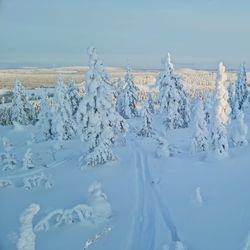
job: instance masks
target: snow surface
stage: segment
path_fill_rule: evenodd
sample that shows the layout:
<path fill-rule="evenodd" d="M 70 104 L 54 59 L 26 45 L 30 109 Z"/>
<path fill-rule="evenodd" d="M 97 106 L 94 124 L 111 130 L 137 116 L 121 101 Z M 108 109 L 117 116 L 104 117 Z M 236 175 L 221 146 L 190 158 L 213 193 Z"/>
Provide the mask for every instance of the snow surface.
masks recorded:
<path fill-rule="evenodd" d="M 63 142 L 63 147 L 53 151 L 54 141 L 35 143 L 31 142 L 32 126 L 28 126 L 20 130 L 10 126 L 0 127 L 0 136 L 9 138 L 13 145 L 13 150 L 19 162 L 14 170 L 0 171 L 0 249 L 7 250 L 16 249 L 21 234 L 19 221 L 24 211 L 34 203 L 41 208 L 34 216 L 32 222 L 33 230 L 29 223 L 28 229 L 35 232 L 35 250 L 102 249 L 137 250 L 156 249 L 181 250 L 185 249 L 198 250 L 226 250 L 249 249 L 250 213 L 250 199 L 248 193 L 250 189 L 249 146 L 230 148 L 228 158 L 221 160 L 209 159 L 198 153 L 193 155 L 190 151 L 192 132 L 190 128 L 181 129 L 165 132 L 161 117 L 153 114 L 153 123 L 157 136 L 166 137 L 170 150 L 167 154 L 162 153 L 156 156 L 156 151 L 160 146 L 160 140 L 154 137 L 146 138 L 135 136 L 141 128 L 142 118 L 134 118 L 129 120 L 130 130 L 126 138 L 126 145 L 117 143 L 114 148 L 114 152 L 118 159 L 100 167 L 81 169 L 78 162 L 79 157 L 87 151 L 87 146 L 78 138 Z M 35 226 L 44 218 L 53 211 L 60 209 L 64 211 L 75 207 L 80 204 L 85 204 L 96 209 L 96 213 L 100 214 L 107 213 L 105 217 L 98 221 L 84 220 L 78 223 L 62 224 L 57 227 L 52 227 L 45 231 L 34 231 Z M 24 180 L 33 176 L 51 176 L 52 185 L 47 189 L 43 184 L 32 189 L 24 189 Z M 39 155 L 45 164 L 38 163 L 33 169 L 23 169 L 22 160 L 28 148 L 32 148 L 33 155 Z M 250 124 L 249 109 L 247 109 L 245 119 L 247 124 Z M 93 193 L 99 198 L 93 200 Z M 4 151 L 1 143 L 0 152 Z"/>

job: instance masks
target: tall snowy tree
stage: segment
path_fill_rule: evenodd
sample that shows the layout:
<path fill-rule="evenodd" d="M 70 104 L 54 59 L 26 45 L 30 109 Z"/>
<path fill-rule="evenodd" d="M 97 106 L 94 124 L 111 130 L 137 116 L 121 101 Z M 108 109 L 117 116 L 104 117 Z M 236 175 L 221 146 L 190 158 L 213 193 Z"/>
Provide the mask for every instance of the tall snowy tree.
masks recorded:
<path fill-rule="evenodd" d="M 227 77 L 223 63 L 221 63 L 220 62 L 216 80 L 216 85 L 214 101 L 213 127 L 212 128 L 212 149 L 218 158 L 224 158 L 228 156 L 228 143 L 227 128 L 229 120 L 229 115 L 231 111 L 231 109 L 228 103 L 228 93 L 226 85 Z"/>
<path fill-rule="evenodd" d="M 239 105 L 236 101 L 234 110 L 235 112 L 235 120 L 232 121 L 231 138 L 234 146 L 243 146 L 248 145 L 247 136 L 248 131 L 248 127 L 244 120 L 244 111 L 239 109 Z"/>
<path fill-rule="evenodd" d="M 205 118 L 207 123 L 210 127 L 212 120 L 211 122 L 211 118 L 213 110 L 213 96 L 211 92 L 210 91 L 206 91 L 205 94 L 204 98 L 204 102 Z"/>
<path fill-rule="evenodd" d="M 72 108 L 70 98 L 68 94 L 66 85 L 64 84 L 64 80 L 62 76 L 59 76 L 58 79 L 57 85 L 55 89 L 55 92 L 52 104 L 53 113 L 55 117 L 52 119 L 56 120 L 54 122 L 56 126 L 55 128 L 56 132 L 56 137 L 59 141 L 72 139 L 71 138 L 76 134 L 76 124 L 72 116 Z"/>
<path fill-rule="evenodd" d="M 142 110 L 143 120 L 143 126 L 141 130 L 140 130 L 138 134 L 139 136 L 150 137 L 153 135 L 152 120 L 152 114 L 150 110 L 150 102 L 148 98 L 143 104 Z"/>
<path fill-rule="evenodd" d="M 195 103 L 195 107 L 193 108 L 194 114 L 193 128 L 192 147 L 192 151 L 194 152 L 198 152 L 207 151 L 209 147 L 209 135 L 207 127 L 206 116 L 204 109 L 203 101 L 202 101 L 200 97 Z"/>
<path fill-rule="evenodd" d="M 49 103 L 48 97 L 46 93 L 42 93 L 40 99 L 40 111 L 38 117 L 38 121 L 36 124 L 36 128 L 33 137 L 36 142 L 51 140 L 55 138 L 56 133 L 54 121 L 54 115 L 52 111 L 51 105 Z"/>
<path fill-rule="evenodd" d="M 22 125 L 27 125 L 33 123 L 35 123 L 36 119 L 35 110 L 31 103 L 29 101 L 27 97 L 23 86 L 20 81 L 16 80 L 14 83 L 13 94 L 11 109 L 12 114 L 11 115 L 12 123 L 14 124 L 16 123 Z"/>
<path fill-rule="evenodd" d="M 5 171 L 8 170 L 12 170 L 16 167 L 17 163 L 16 157 L 14 153 L 13 152 L 13 146 L 9 139 L 5 137 L 2 138 L 2 139 L 4 150 L 4 151 L 0 156 L 1 162 L 3 166 L 3 168 L 1 168 Z"/>
<path fill-rule="evenodd" d="M 79 159 L 81 165 L 94 166 L 105 163 L 115 158 L 112 150 L 112 146 L 116 140 L 119 132 L 125 132 L 127 125 L 123 118 L 116 112 L 115 108 L 113 88 L 109 76 L 105 70 L 102 63 L 98 58 L 95 48 L 92 47 L 88 49 L 89 61 L 89 69 L 85 78 L 85 87 L 86 93 L 80 105 L 79 112 L 82 114 L 81 119 L 81 127 L 80 131 L 82 135 L 82 138 L 88 142 L 89 147 L 87 156 L 84 156 Z"/>
<path fill-rule="evenodd" d="M 170 53 L 167 58 L 162 60 L 162 62 L 164 69 L 158 76 L 156 80 L 156 84 L 159 88 L 158 100 L 160 105 L 160 112 L 165 116 L 164 122 L 166 129 L 170 129 L 183 128 L 187 127 L 190 120 L 190 113 L 189 100 L 187 95 L 182 84 L 181 79 L 174 71 L 174 67 L 171 61 Z"/>
<path fill-rule="evenodd" d="M 242 107 L 244 103 L 247 98 L 248 94 L 247 85 L 247 73 L 246 69 L 245 64 L 241 64 L 240 68 L 237 75 L 237 79 L 235 85 L 235 94 L 237 101 L 239 105 L 239 109 L 242 109 Z"/>
<path fill-rule="evenodd" d="M 152 115 L 153 114 L 155 113 L 155 108 L 154 101 L 152 95 L 152 93 L 150 92 L 148 92 L 147 97 L 149 108 L 149 109 Z"/>
<path fill-rule="evenodd" d="M 124 92 L 125 86 L 125 82 L 120 77 L 116 83 L 116 90 L 115 94 L 116 100 L 116 110 L 121 116 L 125 118 L 126 117 L 125 110 L 126 103 L 125 102 L 125 90 Z"/>
<path fill-rule="evenodd" d="M 124 95 L 126 105 L 124 110 L 126 110 L 126 115 L 125 113 L 126 118 L 130 118 L 134 117 L 138 115 L 138 113 L 136 105 L 138 101 L 139 95 L 139 90 L 134 81 L 134 80 L 130 66 L 127 66 L 127 71 L 124 78 L 125 84 L 124 93 L 125 91 L 125 97 Z"/>

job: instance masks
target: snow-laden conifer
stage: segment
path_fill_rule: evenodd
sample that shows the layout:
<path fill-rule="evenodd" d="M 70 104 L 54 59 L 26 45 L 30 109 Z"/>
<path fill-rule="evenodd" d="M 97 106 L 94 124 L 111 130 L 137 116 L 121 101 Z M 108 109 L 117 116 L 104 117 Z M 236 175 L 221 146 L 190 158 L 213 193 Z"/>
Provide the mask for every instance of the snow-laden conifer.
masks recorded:
<path fill-rule="evenodd" d="M 35 123 L 36 119 L 35 115 L 36 116 L 34 108 L 27 98 L 24 88 L 21 82 L 17 80 L 14 83 L 13 94 L 11 106 L 11 119 L 13 124 L 26 125 L 33 123 Z"/>
<path fill-rule="evenodd" d="M 135 83 L 134 78 L 132 74 L 132 71 L 129 65 L 127 67 L 127 71 L 124 78 L 125 84 L 124 93 L 125 91 L 125 97 L 124 95 L 125 101 L 125 113 L 126 118 L 130 118 L 134 117 L 138 115 L 138 111 L 136 106 L 139 98 L 139 90 Z"/>
<path fill-rule="evenodd" d="M 138 135 L 140 136 L 147 137 L 151 137 L 153 135 L 152 120 L 152 114 L 150 110 L 150 100 L 148 99 L 146 100 L 145 100 L 142 107 L 143 125 L 142 129 L 139 131 Z"/>
<path fill-rule="evenodd" d="M 247 98 L 248 94 L 247 85 L 247 73 L 245 64 L 241 64 L 237 75 L 237 79 L 235 85 L 235 94 L 237 101 L 239 105 L 239 109 L 242 109 L 242 107 L 244 103 Z"/>
<path fill-rule="evenodd" d="M 34 141 L 38 142 L 50 140 L 54 139 L 56 134 L 55 126 L 54 121 L 54 115 L 52 111 L 51 104 L 46 93 L 42 93 L 40 99 L 40 111 L 38 117 L 38 121 L 35 126 L 36 126 L 35 131 L 33 136 L 34 140 Z"/>
<path fill-rule="evenodd" d="M 164 117 L 164 122 L 166 129 L 170 129 L 183 128 L 187 127 L 190 119 L 190 113 L 189 100 L 181 81 L 181 78 L 175 73 L 173 63 L 172 65 L 170 54 L 168 54 L 167 58 L 163 58 L 162 63 L 164 68 L 162 72 L 158 76 L 156 80 L 156 84 L 159 88 L 158 100 L 160 105 L 160 111 Z"/>
<path fill-rule="evenodd" d="M 248 144 L 247 138 L 248 128 L 248 127 L 244 120 L 244 111 L 241 109 L 239 109 L 239 105 L 236 101 L 234 110 L 235 118 L 232 122 L 231 134 L 231 138 L 234 146 L 244 146 Z"/>
<path fill-rule="evenodd" d="M 98 58 L 95 48 L 92 47 L 88 49 L 89 61 L 89 69 L 84 80 L 86 81 L 85 86 L 86 93 L 80 105 L 79 111 L 82 115 L 79 123 L 80 131 L 83 140 L 87 141 L 89 147 L 87 155 L 80 158 L 80 165 L 94 166 L 105 163 L 108 161 L 115 159 L 112 149 L 112 146 L 116 140 L 119 133 L 123 133 L 127 130 L 127 125 L 123 118 L 116 112 L 115 108 L 113 88 L 109 76 L 105 70 L 102 63 Z"/>
<path fill-rule="evenodd" d="M 54 117 L 54 121 L 53 122 L 55 126 L 56 135 L 56 139 L 60 141 L 64 140 L 68 140 L 72 138 L 76 133 L 76 124 L 72 116 L 72 110 L 70 98 L 68 94 L 66 85 L 64 84 L 64 80 L 62 76 L 59 76 L 58 79 L 52 104 L 52 106 Z"/>
<path fill-rule="evenodd" d="M 194 111 L 193 130 L 192 143 L 192 151 L 194 152 L 198 152 L 207 151 L 209 147 L 209 135 L 207 127 L 206 117 L 204 109 L 204 106 L 202 101 L 200 97 L 196 102 L 195 104 Z"/>
<path fill-rule="evenodd" d="M 219 66 L 216 81 L 216 86 L 214 100 L 213 126 L 212 129 L 212 137 L 211 144 L 213 153 L 219 158 L 224 158 L 228 156 L 228 143 L 227 128 L 229 121 L 229 115 L 231 111 L 231 109 L 228 103 L 228 93 L 226 85 L 227 77 L 223 63 L 220 63 Z"/>

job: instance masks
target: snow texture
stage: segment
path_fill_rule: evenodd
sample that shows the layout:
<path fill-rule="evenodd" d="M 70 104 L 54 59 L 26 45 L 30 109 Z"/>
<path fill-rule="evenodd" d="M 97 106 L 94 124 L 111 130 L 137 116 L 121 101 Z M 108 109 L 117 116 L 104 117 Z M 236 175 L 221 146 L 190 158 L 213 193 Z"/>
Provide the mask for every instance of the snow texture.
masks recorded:
<path fill-rule="evenodd" d="M 35 244 L 36 236 L 33 230 L 33 226 L 32 222 L 35 215 L 39 212 L 40 208 L 41 207 L 37 204 L 31 204 L 24 212 L 20 218 L 21 227 L 20 228 L 20 235 L 16 246 L 17 248 L 17 250 L 35 250 Z"/>

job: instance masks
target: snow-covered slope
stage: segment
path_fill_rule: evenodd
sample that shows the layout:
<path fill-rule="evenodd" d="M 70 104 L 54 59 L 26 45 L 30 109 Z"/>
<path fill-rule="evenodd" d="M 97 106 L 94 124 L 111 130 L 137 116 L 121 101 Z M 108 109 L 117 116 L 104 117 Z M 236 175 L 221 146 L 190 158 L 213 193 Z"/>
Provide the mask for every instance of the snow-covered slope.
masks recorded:
<path fill-rule="evenodd" d="M 144 138 L 136 136 L 137 131 L 142 127 L 142 118 L 134 118 L 129 121 L 131 127 L 126 144 L 118 142 L 114 149 L 118 159 L 100 167 L 80 169 L 78 159 L 87 149 L 86 145 L 77 138 L 64 142 L 62 150 L 55 148 L 53 142 L 31 143 L 31 133 L 34 127 L 26 127 L 21 130 L 11 127 L 0 127 L 0 135 L 8 137 L 13 144 L 13 150 L 19 162 L 15 170 L 0 171 L 0 223 L 0 249 L 7 250 L 16 249 L 24 232 L 19 220 L 23 216 L 23 212 L 33 204 L 39 206 L 40 210 L 33 214 L 33 228 L 36 250 L 45 250 L 91 249 L 100 250 L 107 249 L 132 250 L 161 249 L 183 249 L 202 250 L 226 250 L 249 249 L 244 247 L 250 230 L 250 202 L 248 191 L 250 189 L 249 146 L 230 149 L 230 157 L 223 160 L 212 160 L 201 154 L 193 155 L 190 148 L 191 142 L 191 129 L 178 129 L 169 132 L 166 137 L 172 149 L 171 157 L 167 158 L 163 154 L 159 154 L 160 148 L 158 137 L 165 135 L 161 117 L 154 115 L 153 120 L 158 135 L 151 138 Z M 33 156 L 35 160 L 35 169 L 23 169 L 21 161 L 28 148 L 32 148 Z M 50 220 L 48 230 L 37 230 L 36 225 L 53 213 L 57 215 Z M 29 177 L 34 177 L 35 183 L 31 189 L 25 188 L 25 181 Z M 39 176 L 46 180 L 39 182 Z M 78 211 L 79 205 L 84 209 Z M 250 120 L 247 113 L 247 124 Z M 4 149 L 1 144 L 0 153 Z M 67 218 L 67 222 L 63 218 Z"/>

